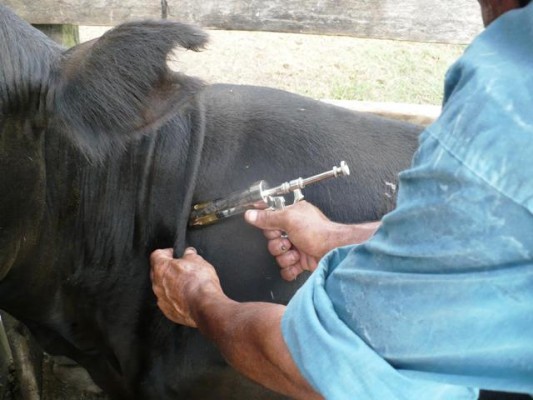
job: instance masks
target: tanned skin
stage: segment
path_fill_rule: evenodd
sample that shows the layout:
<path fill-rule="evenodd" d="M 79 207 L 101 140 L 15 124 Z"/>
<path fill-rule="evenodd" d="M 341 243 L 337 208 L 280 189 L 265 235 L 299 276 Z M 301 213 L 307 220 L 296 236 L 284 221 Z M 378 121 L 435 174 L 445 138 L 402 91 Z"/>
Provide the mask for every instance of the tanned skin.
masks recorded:
<path fill-rule="evenodd" d="M 158 299 L 158 305 L 167 317 L 177 323 L 195 327 L 216 344 L 228 362 L 236 369 L 248 377 L 273 390 L 297 399 L 317 399 L 322 398 L 303 377 L 295 364 L 283 339 L 281 331 L 281 320 L 286 307 L 268 303 L 238 303 L 228 298 L 223 292 L 214 268 L 190 247 L 180 259 L 172 259 L 172 249 L 154 251 L 151 258 L 153 289 Z M 278 262 L 283 279 L 292 280 L 304 270 L 314 271 L 320 259 L 327 251 L 342 245 L 360 243 L 369 238 L 379 226 L 378 222 L 359 225 L 342 225 L 331 222 L 315 207 L 304 201 L 280 211 L 253 210 L 244 214 L 247 222 L 263 230 L 268 241 L 268 249 Z M 520 7 L 518 0 L 479 0 L 484 23 L 488 25 L 507 11 Z"/>
<path fill-rule="evenodd" d="M 177 323 L 198 328 L 204 335 L 215 343 L 229 364 L 248 377 L 273 390 L 297 399 L 317 399 L 321 398 L 301 375 L 290 355 L 281 333 L 281 320 L 286 306 L 268 303 L 239 303 L 230 299 L 223 293 L 215 269 L 192 248 L 188 248 L 181 259 L 172 259 L 172 249 L 158 250 L 151 255 L 153 289 L 158 299 L 158 305 L 167 317 Z M 291 280 L 305 270 L 314 271 L 323 255 L 332 249 L 346 244 L 360 243 L 368 239 L 380 224 L 376 222 L 366 224 L 350 225 L 338 224 L 327 219 L 322 212 L 309 203 L 303 201 L 281 211 L 254 210 L 246 212 L 245 219 L 253 225 L 264 230 L 270 252 L 277 260 L 281 268 L 281 274 L 284 279 Z M 281 235 L 286 231 L 287 237 Z"/>

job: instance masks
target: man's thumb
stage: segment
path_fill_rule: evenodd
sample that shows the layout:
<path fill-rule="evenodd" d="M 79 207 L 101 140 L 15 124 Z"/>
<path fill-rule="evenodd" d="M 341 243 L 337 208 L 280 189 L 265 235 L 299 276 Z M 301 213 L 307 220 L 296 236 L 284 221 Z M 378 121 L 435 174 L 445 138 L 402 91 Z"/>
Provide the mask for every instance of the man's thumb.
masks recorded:
<path fill-rule="evenodd" d="M 251 210 L 247 210 L 244 216 L 246 222 L 258 228 L 263 229 L 282 229 L 281 223 L 282 221 L 280 211 L 264 210 L 257 210 L 253 209 Z"/>

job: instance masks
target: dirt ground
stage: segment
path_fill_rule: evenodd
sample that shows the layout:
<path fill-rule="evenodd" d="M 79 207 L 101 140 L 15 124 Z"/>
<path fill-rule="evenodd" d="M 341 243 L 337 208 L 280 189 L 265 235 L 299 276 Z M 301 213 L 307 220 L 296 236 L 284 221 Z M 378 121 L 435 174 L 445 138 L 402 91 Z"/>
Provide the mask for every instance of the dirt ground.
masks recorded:
<path fill-rule="evenodd" d="M 199 77 L 210 83 L 223 83 L 252 84 L 280 88 L 318 99 L 336 99 L 440 105 L 442 94 L 442 79 L 447 68 L 464 51 L 464 45 L 428 44 L 346 37 L 260 32 L 224 31 L 211 30 L 209 43 L 205 50 L 198 53 L 190 51 L 178 50 L 172 60 L 172 66 L 190 75 Z M 80 27 L 80 41 L 89 40 L 102 34 L 108 27 Z"/>

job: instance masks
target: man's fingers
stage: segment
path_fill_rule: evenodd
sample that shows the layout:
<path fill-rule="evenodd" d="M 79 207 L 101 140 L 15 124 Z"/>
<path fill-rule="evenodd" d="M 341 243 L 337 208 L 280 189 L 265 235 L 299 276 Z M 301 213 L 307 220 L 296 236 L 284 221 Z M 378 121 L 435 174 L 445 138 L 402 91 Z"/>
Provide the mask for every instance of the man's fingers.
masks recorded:
<path fill-rule="evenodd" d="M 279 256 L 285 253 L 290 249 L 292 245 L 291 243 L 287 238 L 279 237 L 279 238 L 271 240 L 268 243 L 268 249 L 271 254 L 275 257 Z"/>
<path fill-rule="evenodd" d="M 283 279 L 287 281 L 292 281 L 296 279 L 304 270 L 303 269 L 299 263 L 297 263 L 297 264 L 281 270 L 280 273 Z"/>
<path fill-rule="evenodd" d="M 198 254 L 196 249 L 192 247 L 189 247 L 185 249 L 183 256 L 178 260 L 183 260 L 187 262 L 180 262 L 180 266 L 183 268 L 191 268 L 191 265 L 193 269 L 197 267 L 198 263 L 202 263 L 206 261 L 199 255 Z"/>
<path fill-rule="evenodd" d="M 268 239 L 270 240 L 275 239 L 281 237 L 283 232 L 280 230 L 264 230 L 264 236 Z"/>
<path fill-rule="evenodd" d="M 185 249 L 183 256 L 192 255 L 196 255 L 197 253 L 196 249 L 193 247 L 189 247 Z"/>
<path fill-rule="evenodd" d="M 166 249 L 162 249 L 156 250 L 152 253 L 150 257 L 150 261 L 152 266 L 156 266 L 166 262 L 174 260 L 173 253 L 173 249 L 168 248 Z M 195 248 L 189 247 L 185 249 L 182 257 L 196 256 L 197 252 Z"/>
<path fill-rule="evenodd" d="M 270 210 L 256 210 L 252 209 L 247 211 L 244 216 L 246 221 L 250 224 L 261 229 L 278 230 L 283 229 L 282 225 L 284 220 L 283 210 L 274 211 Z"/>
<path fill-rule="evenodd" d="M 310 256 L 306 254 L 300 261 L 303 270 L 314 271 L 317 267 L 317 260 L 313 257 Z"/>
<path fill-rule="evenodd" d="M 150 260 L 152 265 L 154 265 L 164 261 L 169 261 L 167 260 L 174 258 L 172 257 L 173 253 L 173 249 L 169 248 L 165 249 L 158 249 L 151 253 Z"/>
<path fill-rule="evenodd" d="M 281 255 L 276 257 L 276 260 L 278 264 L 282 269 L 290 267 L 300 262 L 300 256 L 297 250 L 288 250 L 288 251 Z"/>

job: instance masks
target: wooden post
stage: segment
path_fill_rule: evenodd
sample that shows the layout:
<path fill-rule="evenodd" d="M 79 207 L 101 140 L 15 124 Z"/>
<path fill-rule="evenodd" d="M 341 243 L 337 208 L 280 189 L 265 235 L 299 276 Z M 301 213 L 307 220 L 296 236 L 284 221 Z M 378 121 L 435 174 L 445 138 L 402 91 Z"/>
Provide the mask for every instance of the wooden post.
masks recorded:
<path fill-rule="evenodd" d="M 79 34 L 79 28 L 77 25 L 63 24 L 36 24 L 33 26 L 40 30 L 55 41 L 60 44 L 68 48 L 80 43 Z"/>

